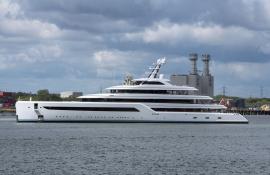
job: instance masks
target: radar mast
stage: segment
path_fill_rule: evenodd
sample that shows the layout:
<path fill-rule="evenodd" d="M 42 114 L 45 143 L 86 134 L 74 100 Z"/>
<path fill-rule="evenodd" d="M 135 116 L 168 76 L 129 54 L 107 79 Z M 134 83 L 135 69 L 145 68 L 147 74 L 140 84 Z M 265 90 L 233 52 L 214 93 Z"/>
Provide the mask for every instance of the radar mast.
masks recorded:
<path fill-rule="evenodd" d="M 162 65 L 165 64 L 166 60 L 165 56 L 164 58 L 162 58 L 158 59 L 154 67 L 149 69 L 152 69 L 152 71 L 148 77 L 150 79 L 152 79 L 157 78 L 158 74 L 159 71 Z"/>

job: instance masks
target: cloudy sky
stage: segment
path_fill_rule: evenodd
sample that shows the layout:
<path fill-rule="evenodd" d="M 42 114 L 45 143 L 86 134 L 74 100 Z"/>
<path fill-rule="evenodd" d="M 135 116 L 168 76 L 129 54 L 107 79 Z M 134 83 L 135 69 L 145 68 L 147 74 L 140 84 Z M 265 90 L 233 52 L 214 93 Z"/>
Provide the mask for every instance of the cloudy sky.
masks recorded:
<path fill-rule="evenodd" d="M 172 74 L 182 74 L 190 72 L 190 64 L 188 60 L 188 54 L 195 51 L 200 55 L 208 52 L 212 57 L 211 70 L 215 77 L 215 94 L 221 94 L 223 86 L 226 86 L 227 94 L 248 97 L 260 97 L 260 87 L 263 87 L 263 93 L 265 97 L 270 97 L 270 0 L 224 0 L 220 1 L 212 0 L 88 0 L 48 0 L 44 1 L 28 0 L 0 0 L 0 90 L 34 92 L 39 89 L 47 88 L 52 92 L 59 92 L 69 90 L 82 91 L 86 93 L 97 92 L 102 88 L 122 82 L 124 75 L 129 73 L 137 77 L 144 76 L 149 66 L 159 57 L 167 57 L 167 63 L 162 70 L 167 78 Z"/>

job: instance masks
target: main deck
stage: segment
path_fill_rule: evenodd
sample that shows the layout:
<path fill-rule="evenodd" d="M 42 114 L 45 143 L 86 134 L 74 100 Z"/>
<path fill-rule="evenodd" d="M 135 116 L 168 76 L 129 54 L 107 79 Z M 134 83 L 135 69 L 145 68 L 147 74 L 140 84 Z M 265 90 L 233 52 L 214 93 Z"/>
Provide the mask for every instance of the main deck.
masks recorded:
<path fill-rule="evenodd" d="M 20 101 L 16 103 L 16 113 L 18 122 L 154 122 L 180 122 L 187 123 L 185 122 L 198 123 L 248 123 L 248 120 L 240 114 L 227 113 L 205 112 L 165 112 L 155 111 L 148 106 L 144 104 L 140 103 L 111 103 L 89 102 L 52 102 L 24 101 Z"/>

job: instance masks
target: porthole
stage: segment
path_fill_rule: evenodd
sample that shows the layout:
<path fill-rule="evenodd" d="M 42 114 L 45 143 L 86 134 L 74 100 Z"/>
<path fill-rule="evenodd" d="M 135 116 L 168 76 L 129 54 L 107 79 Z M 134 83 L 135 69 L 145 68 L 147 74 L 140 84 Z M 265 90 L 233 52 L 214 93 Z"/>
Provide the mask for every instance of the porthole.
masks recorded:
<path fill-rule="evenodd" d="M 222 119 L 222 117 L 218 117 L 218 119 Z"/>
<path fill-rule="evenodd" d="M 209 119 L 209 117 L 205 117 L 205 119 Z"/>
<path fill-rule="evenodd" d="M 34 103 L 34 109 L 38 109 L 38 103 Z"/>
<path fill-rule="evenodd" d="M 197 119 L 197 117 L 193 117 L 193 119 Z"/>

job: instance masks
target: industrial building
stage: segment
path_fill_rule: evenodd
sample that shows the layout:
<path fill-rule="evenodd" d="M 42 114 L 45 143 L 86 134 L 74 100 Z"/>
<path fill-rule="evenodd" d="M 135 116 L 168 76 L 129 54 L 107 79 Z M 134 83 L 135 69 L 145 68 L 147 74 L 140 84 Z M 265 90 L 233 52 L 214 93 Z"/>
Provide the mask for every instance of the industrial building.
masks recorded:
<path fill-rule="evenodd" d="M 214 78 L 211 74 L 209 69 L 210 55 L 208 54 L 203 54 L 202 56 L 202 60 L 204 64 L 203 72 L 200 75 L 197 66 L 198 54 L 194 53 L 193 53 L 189 55 L 189 59 L 191 62 L 191 69 L 190 74 L 175 74 L 171 75 L 170 80 L 172 84 L 181 86 L 185 85 L 197 88 L 198 90 L 198 94 L 202 95 L 213 96 L 214 94 Z"/>

